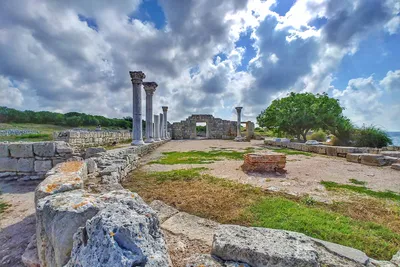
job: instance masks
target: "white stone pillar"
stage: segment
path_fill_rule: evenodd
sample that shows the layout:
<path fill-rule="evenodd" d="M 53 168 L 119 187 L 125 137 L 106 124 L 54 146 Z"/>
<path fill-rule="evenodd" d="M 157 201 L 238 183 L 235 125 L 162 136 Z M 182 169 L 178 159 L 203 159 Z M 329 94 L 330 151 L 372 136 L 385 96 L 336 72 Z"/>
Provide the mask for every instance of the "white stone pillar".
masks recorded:
<path fill-rule="evenodd" d="M 240 140 L 242 139 L 241 134 L 241 113 L 242 107 L 235 107 L 235 108 L 237 112 L 237 138 L 236 136 L 235 140 Z"/>
<path fill-rule="evenodd" d="M 163 134 L 164 124 L 164 118 L 163 113 L 161 113 L 159 114 L 160 120 L 160 129 L 159 127 L 160 131 L 160 136 L 161 140 L 164 140 L 165 138 Z"/>
<path fill-rule="evenodd" d="M 167 114 L 168 108 L 167 106 L 163 106 L 162 108 L 163 112 L 163 116 L 164 116 L 163 120 L 164 122 L 164 126 L 163 124 L 164 128 L 163 130 L 164 132 L 164 138 L 166 139 L 170 138 L 168 136 L 168 125 Z"/>
<path fill-rule="evenodd" d="M 142 101 L 142 93 L 141 89 L 143 80 L 146 76 L 145 75 L 142 71 L 129 71 L 132 83 L 133 89 L 133 126 L 132 145 L 142 145 L 144 144 L 143 140 L 142 129 L 142 116 L 141 112 L 142 106 L 141 99 Z"/>
<path fill-rule="evenodd" d="M 160 124 L 159 126 L 160 120 L 159 115 L 154 115 L 154 141 L 161 141 L 160 136 Z"/>
<path fill-rule="evenodd" d="M 143 85 L 146 95 L 146 138 L 145 143 L 150 143 L 154 142 L 153 125 L 153 103 L 152 99 L 158 85 L 154 82 L 144 82 Z"/>

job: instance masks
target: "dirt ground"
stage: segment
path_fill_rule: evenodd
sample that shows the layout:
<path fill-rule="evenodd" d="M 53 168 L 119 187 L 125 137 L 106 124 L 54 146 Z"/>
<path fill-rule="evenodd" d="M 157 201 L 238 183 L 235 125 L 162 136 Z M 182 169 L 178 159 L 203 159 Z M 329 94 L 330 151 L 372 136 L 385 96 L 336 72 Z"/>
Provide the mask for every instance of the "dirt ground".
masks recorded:
<path fill-rule="evenodd" d="M 1 192 L 0 199 L 5 202 L 11 205 L 5 212 L 0 214 L 0 266 L 11 267 L 24 266 L 21 260 L 21 256 L 25 250 L 31 237 L 35 232 L 35 224 L 34 191 L 39 182 L 40 181 L 26 181 L 24 182 L 0 182 L 0 188 Z"/>
<path fill-rule="evenodd" d="M 380 167 L 368 166 L 351 162 L 347 162 L 345 158 L 333 157 L 316 154 L 312 154 L 312 156 L 298 155 L 287 155 L 286 174 L 281 175 L 273 173 L 268 174 L 252 173 L 247 174 L 242 171 L 240 167 L 244 161 L 228 160 L 219 161 L 209 164 L 182 164 L 172 165 L 150 164 L 144 166 L 144 170 L 155 171 L 165 171 L 175 169 L 202 167 L 208 168 L 208 173 L 214 176 L 257 186 L 274 191 L 283 191 L 294 195 L 309 194 L 317 200 L 324 201 L 328 201 L 330 195 L 320 183 L 322 180 L 335 182 L 344 184 L 349 183 L 349 179 L 355 179 L 367 182 L 367 187 L 379 191 L 389 190 L 400 193 L 400 172 L 392 169 L 388 166 L 384 167 Z M 263 146 L 263 142 L 258 140 L 252 140 L 252 142 L 234 142 L 227 140 L 192 140 L 188 141 L 172 141 L 158 148 L 155 152 L 143 159 L 149 161 L 156 159 L 162 156 L 162 152 L 175 151 L 181 152 L 195 150 L 206 151 L 214 149 L 225 149 L 242 150 L 249 147 L 260 149 L 269 150 Z"/>

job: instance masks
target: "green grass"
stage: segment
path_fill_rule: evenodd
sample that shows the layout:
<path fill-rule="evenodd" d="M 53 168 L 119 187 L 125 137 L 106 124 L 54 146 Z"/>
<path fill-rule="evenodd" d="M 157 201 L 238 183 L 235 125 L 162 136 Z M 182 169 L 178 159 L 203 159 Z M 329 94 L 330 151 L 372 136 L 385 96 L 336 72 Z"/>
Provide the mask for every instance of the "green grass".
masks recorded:
<path fill-rule="evenodd" d="M 365 186 L 367 183 L 368 182 L 362 181 L 355 179 L 351 178 L 353 179 L 349 179 L 349 182 L 353 183 L 353 184 Z"/>
<path fill-rule="evenodd" d="M 254 218 L 253 226 L 288 230 L 303 233 L 313 237 L 363 250 L 368 256 L 384 259 L 389 259 L 396 253 L 400 246 L 400 235 L 385 227 L 372 222 L 359 221 L 343 215 L 316 207 L 310 207 L 282 197 L 266 197 L 249 208 L 250 216 Z"/>
<path fill-rule="evenodd" d="M 244 152 L 225 150 L 200 151 L 176 152 L 164 152 L 164 157 L 156 161 L 150 162 L 152 163 L 169 165 L 178 164 L 206 164 L 225 159 L 236 160 L 242 160 L 245 153 L 249 153 L 251 151 L 246 149 L 246 151 Z"/>
<path fill-rule="evenodd" d="M 393 200 L 400 201 L 400 194 L 390 191 L 374 191 L 363 186 L 359 186 L 343 184 L 339 184 L 335 182 L 327 181 L 321 181 L 321 184 L 324 185 L 327 190 L 334 190 L 343 189 L 352 191 L 357 193 L 364 194 L 374 197 L 378 198 L 389 199 Z"/>
<path fill-rule="evenodd" d="M 10 205 L 1 201 L 0 202 L 0 214 L 4 212 Z"/>
<path fill-rule="evenodd" d="M 300 151 L 293 150 L 284 148 L 279 148 L 281 149 L 271 149 L 275 152 L 282 153 L 289 155 L 300 155 L 311 156 L 315 156 L 312 153 Z"/>
<path fill-rule="evenodd" d="M 320 203 L 309 197 L 299 198 L 279 193 L 265 192 L 259 188 L 212 176 L 204 173 L 205 168 L 194 168 L 192 169 L 182 169 L 163 172 L 137 172 L 132 174 L 132 178 L 123 186 L 139 193 L 146 201 L 158 199 L 175 206 L 180 210 L 223 223 L 288 230 L 303 233 L 312 237 L 356 248 L 363 251 L 372 258 L 388 260 L 400 249 L 400 233 L 386 225 L 386 221 L 379 223 L 368 217 L 360 217 L 351 210 L 333 210 L 333 205 Z M 397 213 L 389 212 L 390 220 L 397 220 Z M 364 209 L 370 204 L 366 203 Z M 383 205 L 380 209 L 386 209 Z"/>

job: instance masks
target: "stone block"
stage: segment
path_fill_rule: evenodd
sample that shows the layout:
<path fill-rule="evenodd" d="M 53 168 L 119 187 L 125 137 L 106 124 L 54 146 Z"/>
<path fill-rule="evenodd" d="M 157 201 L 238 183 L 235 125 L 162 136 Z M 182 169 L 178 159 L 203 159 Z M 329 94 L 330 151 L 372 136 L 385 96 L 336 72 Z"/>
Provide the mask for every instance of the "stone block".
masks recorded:
<path fill-rule="evenodd" d="M 326 154 L 329 156 L 337 156 L 338 152 L 337 154 L 337 147 L 333 146 L 326 146 Z"/>
<path fill-rule="evenodd" d="M 34 143 L 33 145 L 33 149 L 34 153 L 36 156 L 45 157 L 52 157 L 56 154 L 55 153 L 56 146 L 54 142 L 42 142 L 38 143 Z"/>
<path fill-rule="evenodd" d="M 284 168 L 286 163 L 286 155 L 282 153 L 249 153 L 244 155 L 244 163 L 242 166 L 242 170 L 248 172 L 254 171 L 255 172 L 274 172 L 279 171 L 284 172 Z"/>
<path fill-rule="evenodd" d="M 386 161 L 386 165 L 392 165 L 394 163 L 398 163 L 400 160 L 399 158 L 395 157 L 388 156 L 384 156 L 384 160 Z"/>
<path fill-rule="evenodd" d="M 0 171 L 3 172 L 13 172 L 17 171 L 18 161 L 17 159 L 9 158 L 0 158 Z"/>
<path fill-rule="evenodd" d="M 32 143 L 12 143 L 8 145 L 8 146 L 11 157 L 20 158 L 34 157 Z"/>
<path fill-rule="evenodd" d="M 35 159 L 33 158 L 20 158 L 19 160 L 18 158 L 17 171 L 20 172 L 33 172 L 34 170 L 34 165 Z"/>
<path fill-rule="evenodd" d="M 73 153 L 73 149 L 69 146 L 69 144 L 63 141 L 57 141 L 56 143 L 55 141 L 56 148 L 56 152 L 59 154 L 68 154 Z"/>
<path fill-rule="evenodd" d="M 46 172 L 52 168 L 52 160 L 36 160 L 34 164 L 34 168 L 35 172 Z"/>
<path fill-rule="evenodd" d="M 361 157 L 361 164 L 363 164 L 373 166 L 383 166 L 387 164 L 387 162 L 384 157 L 383 155 L 377 154 L 362 154 Z"/>
<path fill-rule="evenodd" d="M 92 157 L 96 157 L 100 156 L 99 152 L 100 153 L 106 152 L 105 148 L 101 147 L 89 147 L 91 148 L 87 148 L 85 153 L 85 157 L 86 159 Z"/>
<path fill-rule="evenodd" d="M 8 149 L 8 144 L 4 143 L 0 143 L 0 158 L 5 157 L 3 158 L 8 157 L 10 156 Z"/>
<path fill-rule="evenodd" d="M 400 171 L 400 163 L 395 163 L 391 165 L 391 167 L 392 169 Z"/>
<path fill-rule="evenodd" d="M 400 151 L 382 151 L 381 154 L 385 156 L 388 156 L 398 158 L 400 159 Z"/>
<path fill-rule="evenodd" d="M 361 155 L 363 154 L 357 153 L 348 153 L 346 156 L 346 160 L 350 162 L 359 163 L 361 162 Z"/>
<path fill-rule="evenodd" d="M 93 173 L 97 171 L 97 164 L 93 159 L 89 158 L 90 159 L 86 159 L 85 161 L 87 165 L 87 169 L 88 173 L 89 174 Z"/>

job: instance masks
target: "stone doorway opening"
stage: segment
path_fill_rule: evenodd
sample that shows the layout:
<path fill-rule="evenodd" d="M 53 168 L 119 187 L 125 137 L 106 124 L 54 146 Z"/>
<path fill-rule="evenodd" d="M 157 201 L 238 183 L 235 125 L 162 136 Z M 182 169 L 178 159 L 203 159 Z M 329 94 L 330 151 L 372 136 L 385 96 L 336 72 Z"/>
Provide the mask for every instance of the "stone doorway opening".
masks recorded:
<path fill-rule="evenodd" d="M 242 136 L 246 136 L 247 134 L 247 126 L 248 128 L 247 122 L 241 122 L 240 129 L 241 127 L 240 131 Z"/>
<path fill-rule="evenodd" d="M 195 133 L 195 139 L 208 139 L 209 137 L 209 130 L 208 123 L 206 122 L 196 122 Z"/>

